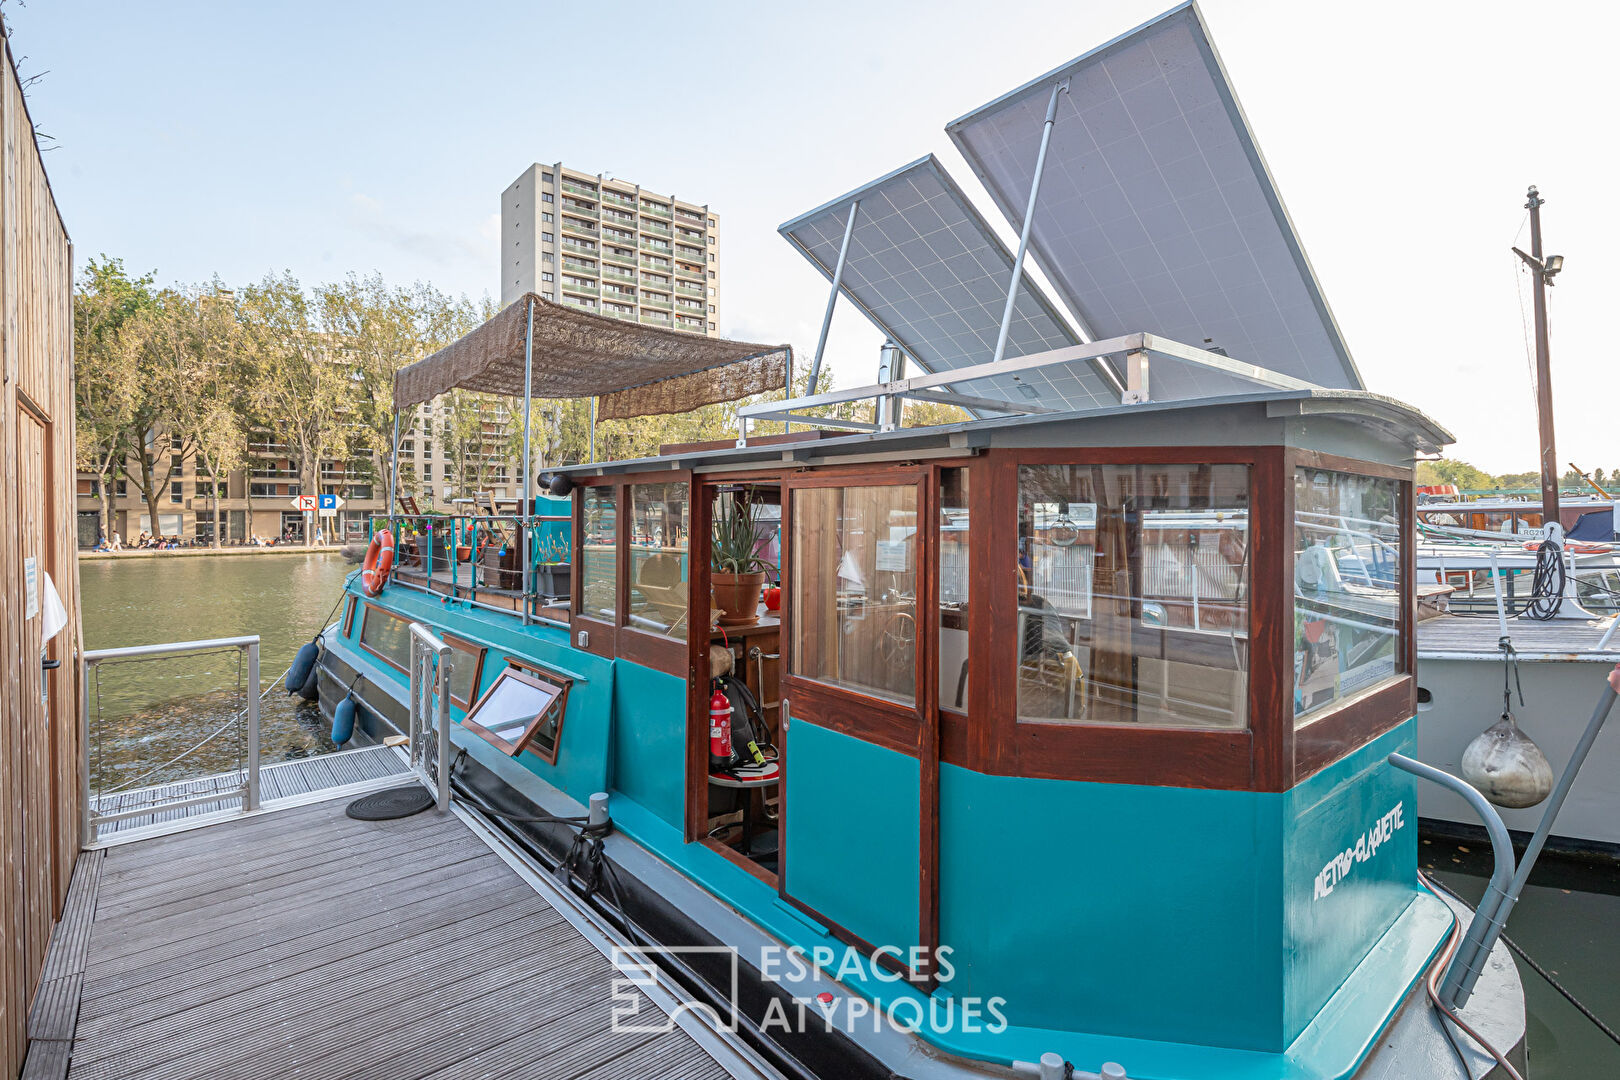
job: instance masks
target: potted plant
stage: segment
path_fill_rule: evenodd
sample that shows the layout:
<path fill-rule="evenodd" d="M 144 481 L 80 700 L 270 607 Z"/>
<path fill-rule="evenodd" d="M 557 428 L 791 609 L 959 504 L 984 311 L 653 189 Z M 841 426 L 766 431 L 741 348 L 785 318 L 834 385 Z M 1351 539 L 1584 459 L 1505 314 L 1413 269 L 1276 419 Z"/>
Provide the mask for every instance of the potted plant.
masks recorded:
<path fill-rule="evenodd" d="M 537 566 L 538 586 L 541 594 L 550 597 L 568 597 L 571 590 L 571 545 L 567 535 L 549 532 L 539 537 L 537 545 Z"/>
<path fill-rule="evenodd" d="M 717 501 L 711 529 L 711 603 L 720 613 L 718 623 L 727 626 L 751 625 L 757 622 L 761 592 L 769 571 L 776 569 L 758 555 L 759 539 L 755 504 L 750 493 L 748 498 L 731 492 Z"/>

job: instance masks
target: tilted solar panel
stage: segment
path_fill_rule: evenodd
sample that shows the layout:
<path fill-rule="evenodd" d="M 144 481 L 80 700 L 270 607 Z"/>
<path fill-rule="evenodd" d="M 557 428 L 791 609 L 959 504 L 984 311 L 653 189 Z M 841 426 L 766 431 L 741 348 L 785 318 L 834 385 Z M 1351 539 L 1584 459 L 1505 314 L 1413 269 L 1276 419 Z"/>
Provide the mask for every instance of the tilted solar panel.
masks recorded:
<path fill-rule="evenodd" d="M 1145 331 L 1198 347 L 1219 349 L 1236 358 L 1326 387 L 1359 389 L 1363 386 L 1195 6 L 1187 3 L 948 125 L 947 131 L 1015 228 L 1021 229 L 1052 87 L 1063 83 L 1031 233 L 1031 252 L 1094 339 Z M 1155 399 L 1199 397 L 1253 389 L 1251 382 L 1191 365 L 1154 363 L 1152 390 Z"/>
<path fill-rule="evenodd" d="M 1012 271 L 1012 256 L 931 154 L 778 228 L 831 282 L 853 203 L 859 202 L 840 291 L 928 372 L 943 372 L 992 360 Z M 1046 408 L 1079 409 L 1118 403 L 1119 395 L 1091 365 L 1081 361 L 1014 375 L 993 376 L 954 386 L 956 392 Z M 1046 299 L 1026 276 L 1020 287 L 1005 356 L 1018 357 L 1080 343 Z"/>

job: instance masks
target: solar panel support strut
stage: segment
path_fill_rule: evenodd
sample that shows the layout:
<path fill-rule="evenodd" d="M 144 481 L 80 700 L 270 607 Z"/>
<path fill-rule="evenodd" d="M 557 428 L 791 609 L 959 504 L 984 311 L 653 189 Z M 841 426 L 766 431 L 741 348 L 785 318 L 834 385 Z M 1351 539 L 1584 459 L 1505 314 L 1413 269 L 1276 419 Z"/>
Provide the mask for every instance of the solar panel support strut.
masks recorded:
<path fill-rule="evenodd" d="M 851 204 L 844 234 L 831 282 L 831 288 L 821 327 L 816 350 L 810 371 L 807 392 L 813 395 L 816 391 L 824 353 L 839 292 L 843 273 L 860 204 L 859 200 L 853 200 Z"/>
<path fill-rule="evenodd" d="M 1069 80 L 1063 80 L 1053 87 L 1043 125 L 1042 136 L 1030 186 L 1030 192 L 1008 289 L 1008 293 L 992 362 L 999 362 L 1003 359 L 1010 330 L 1029 242 L 1046 158 L 1055 122 L 1059 95 L 1069 90 Z"/>

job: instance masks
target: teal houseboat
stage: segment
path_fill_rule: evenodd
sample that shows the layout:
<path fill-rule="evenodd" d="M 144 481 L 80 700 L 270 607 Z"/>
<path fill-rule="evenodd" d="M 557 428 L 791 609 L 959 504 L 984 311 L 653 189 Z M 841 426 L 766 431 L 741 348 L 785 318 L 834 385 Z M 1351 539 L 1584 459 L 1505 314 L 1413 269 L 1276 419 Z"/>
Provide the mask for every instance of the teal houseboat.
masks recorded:
<path fill-rule="evenodd" d="M 432 717 L 446 717 L 447 757 L 412 746 L 431 772 L 650 947 L 688 989 L 792 1075 L 945 1077 L 1109 1075 L 1153 1080 L 1484 1075 L 1503 1067 L 1431 1013 L 1424 986 L 1445 962 L 1459 915 L 1419 883 L 1414 779 L 1387 760 L 1415 749 L 1413 459 L 1449 443 L 1448 433 L 1410 406 L 1363 390 L 1194 8 L 1186 5 L 951 125 L 950 132 L 1022 239 L 1010 252 L 933 158 L 924 158 L 782 226 L 833 287 L 890 337 L 874 386 L 779 401 L 791 361 L 785 350 L 628 325 L 531 295 L 448 349 L 400 371 L 394 405 L 402 413 L 456 386 L 528 397 L 598 396 L 602 416 L 632 416 L 753 395 L 735 439 L 544 471 L 516 517 L 392 515 L 374 526 L 397 559 L 385 581 L 356 574 L 320 658 L 323 706 L 356 695 L 364 738 L 437 736 Z M 1464 1017 L 1497 1052 L 1522 1062 L 1524 1014 L 1516 973 L 1493 953 Z M 1334 561 L 1336 532 L 1376 530 L 1387 565 Z M 1032 254 L 1084 327 L 1076 329 L 1021 271 Z M 908 401 L 958 406 L 959 422 L 907 427 Z M 1210 231 L 1179 244 L 1163 206 Z M 1126 246 L 1128 213 L 1161 262 Z M 611 821 L 579 828 L 598 792 Z M 1115 127 L 1135 138 L 1126 149 L 1096 141 Z M 422 668 L 412 638 L 443 648 Z M 1175 167 L 1189 144 L 1206 171 Z"/>

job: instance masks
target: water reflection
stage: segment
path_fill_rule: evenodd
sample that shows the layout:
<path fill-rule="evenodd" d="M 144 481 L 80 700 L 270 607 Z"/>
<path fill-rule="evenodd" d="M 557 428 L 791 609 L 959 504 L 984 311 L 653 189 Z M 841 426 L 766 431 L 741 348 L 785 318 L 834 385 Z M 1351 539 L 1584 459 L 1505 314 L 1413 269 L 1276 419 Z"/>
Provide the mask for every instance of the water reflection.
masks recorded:
<path fill-rule="evenodd" d="M 299 647 L 317 632 L 338 600 L 350 565 L 335 554 L 150 558 L 84 561 L 80 566 L 85 644 L 91 649 L 259 634 L 262 684 L 278 681 Z M 238 723 L 174 767 L 143 775 L 210 735 L 246 705 L 246 656 L 233 649 L 219 652 L 107 665 L 91 682 L 89 750 L 93 789 L 104 792 L 112 785 L 157 783 L 235 769 L 245 764 L 245 728 Z M 335 749 L 317 706 L 286 695 L 278 686 L 265 698 L 261 709 L 261 764 L 267 764 Z"/>

